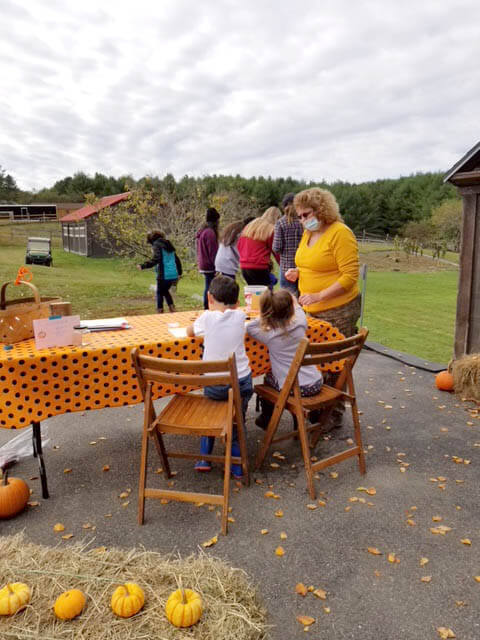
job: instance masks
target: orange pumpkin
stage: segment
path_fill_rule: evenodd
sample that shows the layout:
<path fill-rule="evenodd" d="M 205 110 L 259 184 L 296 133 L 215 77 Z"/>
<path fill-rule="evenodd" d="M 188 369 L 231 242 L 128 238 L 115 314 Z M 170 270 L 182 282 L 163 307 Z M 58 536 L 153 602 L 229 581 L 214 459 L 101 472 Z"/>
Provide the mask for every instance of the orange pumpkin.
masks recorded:
<path fill-rule="evenodd" d="M 454 380 L 452 374 L 446 370 L 438 373 L 435 379 L 436 386 L 439 390 L 448 391 L 454 391 Z"/>
<path fill-rule="evenodd" d="M 25 481 L 19 478 L 8 478 L 8 472 L 3 472 L 3 480 L 0 486 L 0 518 L 8 518 L 15 515 L 24 509 L 30 496 L 30 491 L 28 486 Z"/>

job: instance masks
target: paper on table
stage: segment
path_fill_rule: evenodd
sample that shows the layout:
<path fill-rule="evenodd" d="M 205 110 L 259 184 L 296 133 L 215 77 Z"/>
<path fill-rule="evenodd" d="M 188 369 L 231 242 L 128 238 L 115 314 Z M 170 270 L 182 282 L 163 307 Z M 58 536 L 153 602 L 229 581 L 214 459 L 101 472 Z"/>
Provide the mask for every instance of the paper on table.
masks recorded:
<path fill-rule="evenodd" d="M 115 328 L 124 328 L 128 327 L 128 323 L 125 317 L 118 317 L 116 318 L 112 318 L 89 320 L 83 320 L 79 322 L 79 327 L 83 329 L 92 329 L 104 327 Z"/>
<path fill-rule="evenodd" d="M 182 338 L 187 337 L 186 327 L 169 327 L 168 329 L 171 334 L 175 337 L 178 338 Z"/>
<path fill-rule="evenodd" d="M 82 344 L 81 333 L 74 330 L 74 327 L 78 325 L 79 319 L 79 315 L 74 316 L 52 316 L 51 318 L 43 319 L 33 320 L 33 324 L 36 349 L 74 345 Z"/>

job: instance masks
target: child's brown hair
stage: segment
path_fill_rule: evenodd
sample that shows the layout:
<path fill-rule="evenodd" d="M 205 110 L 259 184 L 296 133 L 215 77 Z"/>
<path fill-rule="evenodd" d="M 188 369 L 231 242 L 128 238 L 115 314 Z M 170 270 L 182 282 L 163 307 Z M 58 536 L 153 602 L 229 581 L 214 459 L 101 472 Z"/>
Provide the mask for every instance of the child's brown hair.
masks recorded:
<path fill-rule="evenodd" d="M 294 305 L 291 293 L 285 289 L 281 289 L 275 292 L 268 289 L 260 296 L 260 324 L 262 329 L 266 331 L 279 328 L 285 330 L 294 315 Z"/>

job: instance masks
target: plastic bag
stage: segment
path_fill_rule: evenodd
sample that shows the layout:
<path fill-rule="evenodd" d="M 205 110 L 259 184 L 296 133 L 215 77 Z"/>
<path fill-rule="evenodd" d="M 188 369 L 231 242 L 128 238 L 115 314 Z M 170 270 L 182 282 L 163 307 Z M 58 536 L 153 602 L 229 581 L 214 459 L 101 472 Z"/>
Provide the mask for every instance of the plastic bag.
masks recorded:
<path fill-rule="evenodd" d="M 33 452 L 32 431 L 29 429 L 23 429 L 19 434 L 10 440 L 0 448 L 0 468 L 4 468 L 8 464 L 10 465 L 23 458 L 33 456 Z M 50 438 L 48 436 L 48 426 L 43 426 L 41 435 L 42 449 L 50 442 Z"/>

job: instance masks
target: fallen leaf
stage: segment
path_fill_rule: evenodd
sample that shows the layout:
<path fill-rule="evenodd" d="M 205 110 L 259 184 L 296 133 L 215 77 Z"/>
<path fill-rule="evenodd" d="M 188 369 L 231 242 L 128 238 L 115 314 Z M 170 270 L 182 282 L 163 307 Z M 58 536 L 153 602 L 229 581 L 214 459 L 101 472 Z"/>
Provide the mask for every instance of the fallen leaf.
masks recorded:
<path fill-rule="evenodd" d="M 466 538 L 465 539 L 461 539 L 461 543 L 465 545 L 470 545 L 472 544 L 470 539 Z"/>
<path fill-rule="evenodd" d="M 396 563 L 397 561 L 395 553 L 389 553 L 387 557 L 388 561 L 391 563 Z"/>
<path fill-rule="evenodd" d="M 96 441 L 93 441 L 89 442 L 89 445 L 96 445 L 97 443 Z"/>
<path fill-rule="evenodd" d="M 406 521 L 409 526 L 416 526 L 416 522 L 415 521 L 411 519 L 407 519 L 407 521 Z"/>
<path fill-rule="evenodd" d="M 436 629 L 441 639 L 442 640 L 446 640 L 454 638 L 456 638 L 456 636 L 453 631 L 450 628 L 440 627 Z"/>
<path fill-rule="evenodd" d="M 311 624 L 315 623 L 315 619 L 309 616 L 298 615 L 296 618 L 297 621 L 304 626 L 310 626 Z"/>
<path fill-rule="evenodd" d="M 231 516 L 230 515 L 227 519 L 227 520 L 229 523 L 233 523 L 235 522 L 235 518 Z"/>
<path fill-rule="evenodd" d="M 370 553 L 374 555 L 382 555 L 382 552 L 377 549 L 378 548 L 372 547 L 368 547 L 367 550 Z"/>
<path fill-rule="evenodd" d="M 274 493 L 273 491 L 268 491 L 264 493 L 264 497 L 269 498 L 273 498 L 275 494 Z"/>
<path fill-rule="evenodd" d="M 444 519 L 440 516 L 433 516 L 432 519 L 433 522 L 440 522 Z"/>
<path fill-rule="evenodd" d="M 276 511 L 275 511 L 274 515 L 277 517 L 283 517 L 283 515 L 284 515 L 282 510 L 280 509 Z"/>
<path fill-rule="evenodd" d="M 318 507 L 318 505 L 314 504 L 307 504 L 307 509 L 312 510 L 316 510 Z"/>
<path fill-rule="evenodd" d="M 214 545 L 218 542 L 218 536 L 216 535 L 207 541 L 202 543 L 202 546 L 205 548 L 210 547 Z"/>
<path fill-rule="evenodd" d="M 304 597 L 306 596 L 307 592 L 307 587 L 302 583 L 297 583 L 297 586 L 296 584 L 295 589 L 296 593 Z"/>
<path fill-rule="evenodd" d="M 92 550 L 98 553 L 104 553 L 107 549 L 107 547 L 105 546 L 102 546 L 95 548 Z"/>
<path fill-rule="evenodd" d="M 432 579 L 432 576 L 423 576 L 422 578 L 421 576 L 421 581 L 425 583 L 430 583 Z"/>
<path fill-rule="evenodd" d="M 287 536 L 286 532 L 281 532 L 280 535 L 280 539 L 284 540 L 287 539 L 288 536 Z"/>
<path fill-rule="evenodd" d="M 88 523 L 84 523 L 82 526 L 83 529 L 88 529 L 92 528 L 92 527 L 91 523 L 87 522 Z"/>
<path fill-rule="evenodd" d="M 128 506 L 130 501 L 128 500 L 124 502 L 123 502 L 121 506 L 123 507 L 127 507 Z"/>
<path fill-rule="evenodd" d="M 259 532 L 263 535 L 265 535 L 269 533 L 269 530 L 267 529 L 263 529 Z"/>
<path fill-rule="evenodd" d="M 327 614 L 329 614 L 331 611 L 330 607 L 323 607 L 324 612 Z"/>
<path fill-rule="evenodd" d="M 39 506 L 39 502 L 37 501 L 32 501 L 27 503 L 29 505 L 27 506 L 34 507 Z"/>
<path fill-rule="evenodd" d="M 318 598 L 322 600 L 326 600 L 327 596 L 327 591 L 319 588 L 313 591 L 313 594 Z"/>
<path fill-rule="evenodd" d="M 480 583 L 480 576 L 474 576 L 474 580 L 479 583 Z"/>
<path fill-rule="evenodd" d="M 70 468 L 65 468 L 63 471 L 64 474 L 67 474 L 72 472 L 72 469 Z"/>
<path fill-rule="evenodd" d="M 102 468 L 102 472 L 108 472 L 110 470 L 110 466 L 108 465 L 104 465 Z"/>
<path fill-rule="evenodd" d="M 420 562 L 420 566 L 422 567 L 426 565 L 429 561 L 429 559 L 425 557 L 421 557 Z"/>
<path fill-rule="evenodd" d="M 119 493 L 119 498 L 123 499 L 128 498 L 129 494 L 129 493 L 125 491 L 120 494 Z"/>
<path fill-rule="evenodd" d="M 329 474 L 332 479 L 334 479 L 338 478 L 338 473 L 336 472 L 330 472 L 330 474 Z"/>
<path fill-rule="evenodd" d="M 322 507 L 326 507 L 326 503 L 327 504 L 324 500 L 318 500 L 318 505 Z"/>
<path fill-rule="evenodd" d="M 63 524 L 62 523 L 58 523 L 54 525 L 53 529 L 55 532 L 59 532 L 64 531 L 65 528 Z"/>
<path fill-rule="evenodd" d="M 66 534 L 62 536 L 61 535 L 62 539 L 66 540 L 70 539 L 75 535 L 71 533 L 67 534 Z"/>
<path fill-rule="evenodd" d="M 366 493 L 369 495 L 375 495 L 376 493 L 376 489 L 373 487 L 366 489 Z"/>
<path fill-rule="evenodd" d="M 270 463 L 270 467 L 275 469 L 276 468 L 280 468 L 280 465 L 278 463 L 272 462 L 274 463 Z"/>
<path fill-rule="evenodd" d="M 275 551 L 275 554 L 280 557 L 281 557 L 285 554 L 285 550 L 280 546 L 278 546 Z"/>

